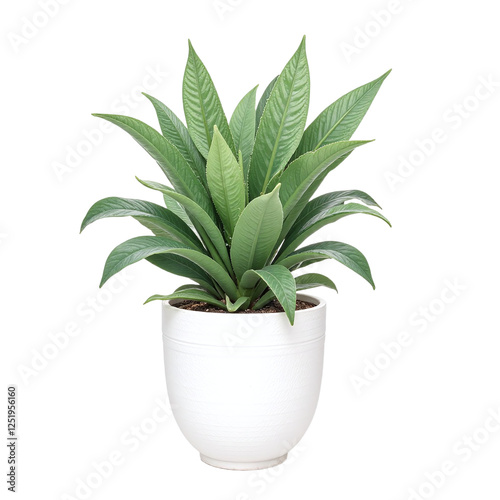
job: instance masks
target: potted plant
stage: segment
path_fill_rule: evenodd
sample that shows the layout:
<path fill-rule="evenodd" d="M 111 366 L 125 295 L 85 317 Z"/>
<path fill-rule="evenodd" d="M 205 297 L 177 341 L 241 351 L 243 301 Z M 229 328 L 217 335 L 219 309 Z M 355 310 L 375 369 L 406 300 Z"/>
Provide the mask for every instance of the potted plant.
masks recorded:
<path fill-rule="evenodd" d="M 211 77 L 190 43 L 183 85 L 183 101 L 187 128 L 167 106 L 147 94 L 158 116 L 161 133 L 135 118 L 116 115 L 96 114 L 128 132 L 156 161 L 171 185 L 137 179 L 146 187 L 164 194 L 164 206 L 140 200 L 111 197 L 97 202 L 89 209 L 81 229 L 102 218 L 131 216 L 153 233 L 133 238 L 114 248 L 106 262 L 101 284 L 127 266 L 144 259 L 163 270 L 188 278 L 191 282 L 166 295 L 154 295 L 145 301 L 162 300 L 164 353 L 168 394 L 178 426 L 207 463 L 224 468 L 242 470 L 263 468 L 281 463 L 309 426 L 316 407 L 321 382 L 325 328 L 325 302 L 313 297 L 296 292 L 322 285 L 336 290 L 335 284 L 326 276 L 311 272 L 294 277 L 292 272 L 325 259 L 336 259 L 374 285 L 368 262 L 356 248 L 342 242 L 328 241 L 301 246 L 308 237 L 326 225 L 353 214 L 368 214 L 389 221 L 372 207 L 378 204 L 363 191 L 336 191 L 312 198 L 324 178 L 357 148 L 369 142 L 350 140 L 388 73 L 336 100 L 305 129 L 309 100 L 309 74 L 304 40 L 278 77 L 268 85 L 256 107 L 256 87 L 245 95 L 228 122 Z"/>

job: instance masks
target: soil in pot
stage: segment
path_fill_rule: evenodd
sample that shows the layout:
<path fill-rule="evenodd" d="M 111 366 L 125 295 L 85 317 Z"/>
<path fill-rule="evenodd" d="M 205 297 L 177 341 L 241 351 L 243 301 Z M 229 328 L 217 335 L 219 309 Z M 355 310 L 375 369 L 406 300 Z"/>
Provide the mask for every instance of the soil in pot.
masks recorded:
<path fill-rule="evenodd" d="M 195 311 L 209 312 L 220 313 L 233 314 L 206 303 L 186 300 L 186 301 L 179 302 L 171 305 L 178 308 Z M 247 309 L 242 311 L 239 311 L 235 314 L 241 313 L 246 314 L 253 313 L 251 314 L 260 313 L 271 313 L 284 312 L 284 309 L 278 301 L 274 300 L 264 307 L 258 310 Z M 316 306 L 316 304 L 311 303 L 301 300 L 296 300 L 296 310 L 302 310 L 312 308 Z"/>

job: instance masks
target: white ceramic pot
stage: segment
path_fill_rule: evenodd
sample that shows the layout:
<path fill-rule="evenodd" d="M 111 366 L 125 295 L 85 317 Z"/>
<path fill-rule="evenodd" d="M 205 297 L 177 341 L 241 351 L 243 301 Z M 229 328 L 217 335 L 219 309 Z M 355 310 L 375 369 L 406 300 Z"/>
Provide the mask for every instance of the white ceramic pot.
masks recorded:
<path fill-rule="evenodd" d="M 249 470 L 270 467 L 283 462 L 291 448 L 297 444 L 306 431 L 314 415 L 320 391 L 323 364 L 326 306 L 323 300 L 303 295 L 298 297 L 317 305 L 313 308 L 297 311 L 294 326 L 290 325 L 284 313 L 272 313 L 232 314 L 183 310 L 163 301 L 163 333 L 165 366 L 168 395 L 176 421 L 187 440 L 199 451 L 204 462 L 217 467 L 236 470 Z"/>

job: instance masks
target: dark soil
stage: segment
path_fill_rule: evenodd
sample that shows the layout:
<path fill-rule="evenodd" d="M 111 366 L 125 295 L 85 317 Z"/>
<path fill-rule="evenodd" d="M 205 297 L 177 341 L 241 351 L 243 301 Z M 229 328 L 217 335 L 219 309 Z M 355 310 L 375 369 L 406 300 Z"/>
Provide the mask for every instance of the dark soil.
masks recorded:
<path fill-rule="evenodd" d="M 211 305 L 204 302 L 198 302 L 186 300 L 172 305 L 181 309 L 205 312 L 224 313 L 228 313 L 228 312 Z M 258 310 L 247 309 L 245 310 L 239 311 L 235 314 L 241 313 L 241 314 L 256 313 L 269 313 L 284 312 L 283 306 L 276 300 L 274 300 L 264 307 Z M 315 307 L 315 304 L 310 303 L 302 300 L 296 300 L 296 310 L 301 310 Z M 229 313 L 234 314 L 236 313 Z"/>

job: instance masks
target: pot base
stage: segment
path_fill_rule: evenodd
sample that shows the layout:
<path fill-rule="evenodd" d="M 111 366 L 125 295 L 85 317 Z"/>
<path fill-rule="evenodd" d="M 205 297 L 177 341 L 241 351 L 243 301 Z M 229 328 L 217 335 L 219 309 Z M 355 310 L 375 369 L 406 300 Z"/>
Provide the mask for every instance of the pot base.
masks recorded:
<path fill-rule="evenodd" d="M 244 471 L 264 469 L 278 465 L 284 462 L 287 458 L 287 454 L 286 454 L 274 459 L 257 462 L 233 462 L 223 461 L 211 458 L 204 455 L 200 453 L 200 457 L 203 462 L 211 466 L 223 469 Z"/>

